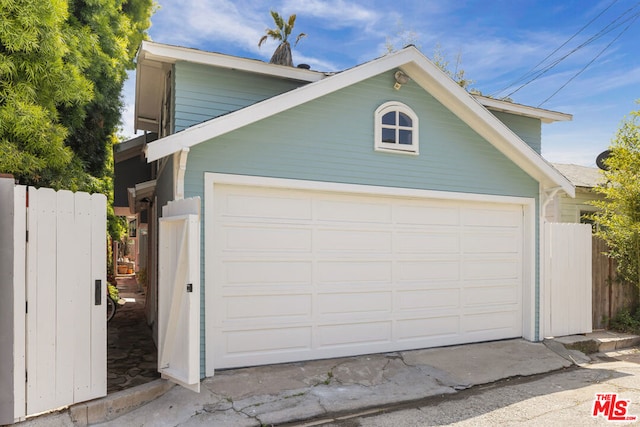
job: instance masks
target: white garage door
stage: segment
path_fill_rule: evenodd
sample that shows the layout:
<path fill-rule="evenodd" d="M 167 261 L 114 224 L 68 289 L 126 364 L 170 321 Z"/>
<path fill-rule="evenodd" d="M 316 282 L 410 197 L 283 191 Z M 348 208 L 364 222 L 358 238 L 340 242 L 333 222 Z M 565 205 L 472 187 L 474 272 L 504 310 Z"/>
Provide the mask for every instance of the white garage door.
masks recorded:
<path fill-rule="evenodd" d="M 523 230 L 523 205 L 369 195 L 354 193 L 300 190 L 216 184 L 206 219 L 212 228 L 212 253 L 207 254 L 207 291 L 214 306 L 205 311 L 211 355 L 215 369 L 410 349 L 522 336 Z"/>

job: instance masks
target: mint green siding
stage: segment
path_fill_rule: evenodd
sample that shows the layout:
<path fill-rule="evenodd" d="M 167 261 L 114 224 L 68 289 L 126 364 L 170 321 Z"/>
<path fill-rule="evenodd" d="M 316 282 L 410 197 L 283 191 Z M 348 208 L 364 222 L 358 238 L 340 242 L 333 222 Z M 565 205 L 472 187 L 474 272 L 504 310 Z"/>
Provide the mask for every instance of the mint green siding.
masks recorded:
<path fill-rule="evenodd" d="M 393 89 L 393 71 L 391 71 L 221 136 L 194 146 L 189 151 L 185 181 L 185 197 L 200 196 L 204 201 L 204 172 L 211 172 L 368 185 L 525 197 L 538 199 L 539 187 L 537 182 L 415 83 L 410 82 L 397 91 Z M 412 108 L 419 118 L 420 155 L 379 152 L 374 151 L 374 112 L 379 105 L 392 100 L 399 101 Z M 195 99 L 190 107 L 188 93 L 181 91 L 180 73 L 177 73 L 176 94 L 184 110 L 197 111 L 202 100 Z M 202 301 L 204 301 L 204 256 L 202 257 Z M 180 117 L 176 101 L 176 120 Z M 536 288 L 538 272 L 536 259 Z M 206 217 L 203 212 L 203 231 Z M 201 368 L 204 374 L 204 355 Z M 204 329 L 201 340 L 204 346 Z"/>
<path fill-rule="evenodd" d="M 174 133 L 218 116 L 247 106 L 281 93 L 289 91 L 304 83 L 291 81 L 234 70 L 210 67 L 203 65 L 179 62 L 174 65 L 174 74 L 173 78 L 175 95 L 174 100 Z"/>
<path fill-rule="evenodd" d="M 517 196 L 537 197 L 539 184 L 432 97 L 413 83 L 404 85 L 400 91 L 392 89 L 393 76 L 389 72 L 284 112 L 193 147 L 189 153 L 185 187 L 186 194 L 203 196 L 203 172 L 214 172 L 397 187 Z M 419 118 L 420 134 L 420 152 L 418 156 L 374 151 L 374 111 L 381 103 L 397 99 L 412 108 Z"/>
<path fill-rule="evenodd" d="M 539 154 L 541 154 L 541 120 L 533 118 L 501 112 L 493 111 L 489 111 L 500 120 L 525 142 Z"/>

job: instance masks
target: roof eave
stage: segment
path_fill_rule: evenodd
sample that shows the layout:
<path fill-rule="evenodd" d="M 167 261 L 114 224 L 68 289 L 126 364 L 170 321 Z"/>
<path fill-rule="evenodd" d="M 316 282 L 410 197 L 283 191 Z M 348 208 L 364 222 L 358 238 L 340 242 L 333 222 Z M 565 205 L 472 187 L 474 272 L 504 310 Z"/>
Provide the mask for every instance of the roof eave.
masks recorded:
<path fill-rule="evenodd" d="M 322 79 L 326 77 L 325 73 L 300 68 L 266 63 L 259 60 L 238 57 L 217 53 L 204 51 L 196 49 L 163 44 L 147 41 L 143 41 L 141 47 L 141 57 L 145 60 L 149 60 L 172 64 L 181 61 L 206 65 L 222 68 L 233 69 L 299 81 L 308 82 L 314 82 Z"/>
<path fill-rule="evenodd" d="M 474 98 L 433 64 L 412 45 L 402 50 L 337 74 L 329 78 L 306 85 L 289 92 L 270 98 L 240 110 L 207 121 L 147 145 L 146 155 L 149 162 L 169 155 L 183 148 L 187 148 L 320 97 L 395 68 L 401 68 L 418 84 L 515 163 L 528 174 L 542 184 L 543 188 L 561 187 L 571 197 L 575 197 L 575 187 L 561 174 L 557 171 Z"/>
<path fill-rule="evenodd" d="M 472 95 L 477 100 L 486 108 L 490 110 L 504 112 L 522 116 L 535 118 L 540 120 L 544 123 L 551 123 L 561 121 L 571 121 L 574 117 L 570 114 L 549 110 L 529 106 L 479 95 Z"/>

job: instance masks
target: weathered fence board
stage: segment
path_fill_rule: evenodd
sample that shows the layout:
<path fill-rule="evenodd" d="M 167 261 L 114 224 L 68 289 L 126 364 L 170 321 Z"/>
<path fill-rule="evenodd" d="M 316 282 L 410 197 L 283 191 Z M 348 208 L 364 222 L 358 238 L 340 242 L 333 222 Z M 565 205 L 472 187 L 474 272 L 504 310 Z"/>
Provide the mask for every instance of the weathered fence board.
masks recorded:
<path fill-rule="evenodd" d="M 631 284 L 622 282 L 617 279 L 617 263 L 606 255 L 608 248 L 605 242 L 601 239 L 594 236 L 592 243 L 593 271 L 593 312 L 592 316 L 594 328 L 599 329 L 607 328 L 609 320 L 616 315 L 618 311 L 624 308 L 631 310 L 637 307 L 639 303 L 639 296 L 638 289 Z"/>

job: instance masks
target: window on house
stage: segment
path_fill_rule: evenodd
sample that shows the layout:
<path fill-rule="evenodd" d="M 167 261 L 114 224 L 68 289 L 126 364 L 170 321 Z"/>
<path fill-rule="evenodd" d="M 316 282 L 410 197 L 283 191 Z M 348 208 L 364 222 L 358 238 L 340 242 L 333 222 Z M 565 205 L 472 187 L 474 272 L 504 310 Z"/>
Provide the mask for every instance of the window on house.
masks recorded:
<path fill-rule="evenodd" d="M 419 143 L 418 132 L 418 117 L 409 107 L 402 103 L 393 101 L 382 104 L 375 112 L 375 150 L 380 151 L 391 151 L 418 154 L 418 147 Z"/>

